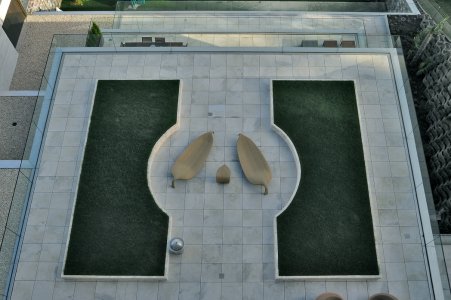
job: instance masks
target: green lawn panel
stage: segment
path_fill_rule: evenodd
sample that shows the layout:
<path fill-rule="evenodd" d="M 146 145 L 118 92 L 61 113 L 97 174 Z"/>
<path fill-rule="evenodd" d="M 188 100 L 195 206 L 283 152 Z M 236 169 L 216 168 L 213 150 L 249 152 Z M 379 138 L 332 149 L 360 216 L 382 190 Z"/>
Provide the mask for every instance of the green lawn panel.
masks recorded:
<path fill-rule="evenodd" d="M 116 4 L 117 0 L 86 0 L 77 2 L 72 0 L 62 0 L 61 7 L 62 11 L 112 11 L 116 10 Z M 83 5 L 78 4 L 82 1 Z"/>
<path fill-rule="evenodd" d="M 160 137 L 176 122 L 179 81 L 174 80 L 150 81 L 111 81 L 98 81 L 87 141 L 84 155 L 75 208 L 72 228 L 64 273 L 68 275 L 120 275 L 159 276 L 164 275 L 164 271 L 168 225 L 168 217 L 156 204 L 148 188 L 147 175 L 147 164 L 152 148 Z"/>
<path fill-rule="evenodd" d="M 375 245 L 362 142 L 355 94 L 354 83 L 350 81 L 273 81 L 274 99 L 274 123 L 287 133 L 295 146 L 300 159 L 301 171 L 301 179 L 299 187 L 291 204 L 277 219 L 278 250 L 279 260 L 279 274 L 283 276 L 352 275 L 379 275 Z"/>

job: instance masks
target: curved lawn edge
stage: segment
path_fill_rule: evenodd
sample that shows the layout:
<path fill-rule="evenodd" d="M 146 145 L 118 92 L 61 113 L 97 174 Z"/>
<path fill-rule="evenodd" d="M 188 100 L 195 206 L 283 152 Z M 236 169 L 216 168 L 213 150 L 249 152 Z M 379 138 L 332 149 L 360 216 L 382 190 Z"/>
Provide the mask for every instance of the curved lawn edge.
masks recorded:
<path fill-rule="evenodd" d="M 147 180 L 147 168 L 149 161 L 149 151 L 151 158 L 155 146 L 169 133 L 178 126 L 178 121 L 180 90 L 180 80 L 98 80 L 91 109 L 90 128 L 87 135 L 84 153 L 83 166 L 80 171 L 80 183 L 82 182 L 83 172 L 87 155 L 91 133 L 91 126 L 94 115 L 99 90 L 99 86 L 111 83 L 110 88 L 120 88 L 113 93 L 121 93 L 124 100 L 114 113 L 118 113 L 115 121 L 120 123 L 118 128 L 124 139 L 133 141 L 133 147 L 138 149 L 138 157 L 133 156 L 124 162 L 137 163 L 144 166 L 144 176 L 139 175 L 138 185 L 141 195 L 148 195 L 134 200 L 130 203 L 129 197 L 123 197 L 120 201 L 112 204 L 119 204 L 120 215 L 129 213 L 126 225 L 131 226 L 132 231 L 125 231 L 126 244 L 119 244 L 118 250 L 119 254 L 115 257 L 116 252 L 110 253 L 113 257 L 102 267 L 108 271 L 93 272 L 82 268 L 82 272 L 74 272 L 80 260 L 71 263 L 70 259 L 74 257 L 74 253 L 80 255 L 77 246 L 72 245 L 74 229 L 77 225 L 77 212 L 76 208 L 79 202 L 80 184 L 76 190 L 77 200 L 73 203 L 74 208 L 69 231 L 62 276 L 64 278 L 95 280 L 103 279 L 107 280 L 128 279 L 151 280 L 164 280 L 167 276 L 168 255 L 167 250 L 167 241 L 170 230 L 170 220 L 168 214 L 159 207 L 149 187 Z M 147 107 L 141 107 L 139 103 L 133 104 L 134 98 L 140 85 L 143 87 L 142 95 Z M 113 219 L 109 226 L 115 226 L 121 222 L 110 214 L 104 214 L 105 219 Z M 154 112 L 149 115 L 145 115 L 144 123 L 148 123 L 147 127 L 143 125 L 141 108 L 145 113 L 148 106 Z M 112 235 L 122 231 L 121 225 L 116 228 L 107 228 L 106 232 L 112 232 Z M 134 105 L 136 109 L 130 108 L 134 115 L 128 116 L 126 107 Z M 124 173 L 115 178 L 125 180 L 121 177 L 127 177 L 128 173 L 120 169 Z M 89 257 L 90 263 L 96 263 L 99 257 Z M 123 129 L 122 122 L 134 130 L 128 131 Z M 122 147 L 121 142 L 109 147 Z M 98 238 L 97 244 L 102 245 L 104 241 Z M 136 190 L 135 185 L 132 193 L 125 195 L 132 196 Z M 154 116 L 160 117 L 153 125 Z M 83 223 L 87 219 L 86 214 L 82 216 Z M 127 125 L 127 115 L 131 123 Z M 120 185 L 117 181 L 112 186 Z M 132 230 L 142 228 L 139 232 Z M 106 225 L 96 220 L 102 226 Z M 163 101 L 164 105 L 157 106 Z M 164 100 L 155 100 L 162 97 Z M 114 198 L 113 192 L 110 198 Z M 96 251 L 89 249 L 91 253 Z"/>
<path fill-rule="evenodd" d="M 164 145 L 173 134 L 180 129 L 181 102 L 183 81 L 179 79 L 179 88 L 178 95 L 177 110 L 176 123 L 165 132 L 158 140 L 153 147 L 150 155 L 148 160 L 147 171 L 147 178 L 148 188 L 153 198 L 155 203 L 159 208 L 163 212 L 168 216 L 169 220 L 166 242 L 166 249 L 168 249 L 171 231 L 172 231 L 172 219 L 170 214 L 162 207 L 159 204 L 155 199 L 154 193 L 152 192 L 151 181 L 151 171 L 155 156 L 156 156 L 162 145 Z M 164 270 L 164 276 L 155 276 L 147 279 L 153 279 L 158 280 L 162 279 L 166 280 L 167 279 L 169 263 L 169 251 L 166 251 L 165 263 Z"/>
<path fill-rule="evenodd" d="M 172 135 L 180 129 L 180 124 L 181 102 L 181 94 L 183 82 L 180 80 L 179 89 L 179 97 L 177 105 L 177 112 L 176 123 L 167 130 L 158 140 L 153 147 L 148 160 L 147 167 L 147 177 L 148 189 L 155 200 L 154 193 L 152 193 L 151 181 L 151 171 L 154 161 L 154 159 L 160 149 L 167 141 Z M 155 203 L 160 209 L 162 211 L 170 218 L 170 214 L 162 207 L 161 207 L 156 200 Z"/>
<path fill-rule="evenodd" d="M 271 91 L 271 121 L 273 129 L 287 141 L 294 155 L 296 164 L 300 164 L 304 175 L 306 166 L 309 173 L 308 163 L 300 163 L 299 155 L 302 157 L 302 151 L 298 153 L 294 144 L 299 148 L 296 138 L 293 141 L 293 130 L 298 129 L 302 130 L 301 126 L 287 126 L 282 122 L 276 123 L 277 117 L 276 102 L 280 92 L 273 87 L 280 82 L 293 84 L 300 83 L 318 83 L 323 84 L 327 82 L 334 84 L 352 84 L 352 96 L 354 100 L 355 112 L 357 117 L 358 141 L 360 142 L 361 156 L 361 162 L 363 163 L 364 187 L 367 205 L 365 214 L 368 218 L 369 226 L 365 227 L 370 230 L 363 236 L 368 243 L 366 255 L 371 257 L 369 266 L 366 271 L 357 270 L 356 272 L 349 272 L 349 268 L 343 272 L 331 271 L 326 268 L 319 268 L 313 272 L 311 270 L 304 272 L 306 266 L 296 267 L 300 260 L 305 260 L 305 253 L 296 255 L 296 251 L 292 251 L 287 255 L 287 247 L 289 250 L 301 248 L 303 244 L 307 244 L 311 242 L 311 237 L 301 236 L 296 237 L 296 233 L 304 229 L 300 226 L 298 218 L 292 216 L 287 218 L 294 206 L 299 206 L 302 196 L 301 192 L 302 188 L 302 184 L 300 170 L 298 170 L 297 185 L 290 199 L 283 209 L 278 213 L 274 219 L 275 253 L 275 274 L 276 280 L 290 280 L 329 279 L 344 279 L 363 280 L 380 278 L 379 269 L 376 253 L 375 241 L 367 183 L 365 165 L 363 157 L 363 151 L 354 85 L 353 81 L 301 81 L 289 80 L 287 81 L 271 81 L 270 87 Z M 333 260 L 341 260 L 340 253 L 332 253 L 334 255 L 326 255 L 326 257 L 333 257 Z M 288 239 L 281 230 L 285 230 L 288 226 L 292 229 Z M 358 263 L 358 259 L 342 264 L 345 266 L 351 266 Z M 284 113 L 283 118 L 290 119 L 290 115 Z M 328 237 L 325 244 L 330 245 L 327 242 L 335 237 Z M 356 248 L 352 244 L 348 248 Z M 291 266 L 291 270 L 287 270 L 287 266 Z M 316 236 L 321 233 L 314 231 Z M 313 248 L 314 252 L 318 252 L 318 249 Z M 294 149 L 290 146 L 292 141 Z M 300 118 L 291 118 L 298 120 Z"/>

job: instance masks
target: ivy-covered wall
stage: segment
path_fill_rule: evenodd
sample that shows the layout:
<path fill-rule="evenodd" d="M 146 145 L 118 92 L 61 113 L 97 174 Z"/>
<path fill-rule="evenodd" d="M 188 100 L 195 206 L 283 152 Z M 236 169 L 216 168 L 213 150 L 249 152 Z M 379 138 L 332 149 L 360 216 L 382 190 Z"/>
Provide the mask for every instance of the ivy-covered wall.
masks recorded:
<path fill-rule="evenodd" d="M 451 43 L 442 33 L 435 36 L 421 56 L 421 61 L 426 62 L 426 67 L 427 71 L 423 80 L 424 87 L 425 103 L 421 103 L 424 111 L 422 117 L 426 128 L 423 128 L 424 147 L 428 165 L 429 173 L 436 209 L 441 219 L 440 223 L 442 231 L 451 232 Z M 422 28 L 432 25 L 432 20 L 425 18 L 422 22 Z"/>

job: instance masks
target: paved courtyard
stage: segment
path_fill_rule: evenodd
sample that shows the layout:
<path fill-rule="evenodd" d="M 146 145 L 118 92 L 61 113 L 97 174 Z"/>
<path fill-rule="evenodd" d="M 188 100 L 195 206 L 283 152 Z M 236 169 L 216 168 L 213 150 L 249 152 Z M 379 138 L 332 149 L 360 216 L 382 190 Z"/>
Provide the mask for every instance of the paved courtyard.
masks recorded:
<path fill-rule="evenodd" d="M 390 57 L 385 54 L 314 54 L 304 53 L 282 54 L 260 53 L 170 53 L 144 52 L 134 53 L 65 54 L 62 62 L 49 124 L 32 201 L 13 291 L 12 299 L 290 299 L 313 299 L 325 290 L 339 293 L 346 299 L 365 299 L 376 292 L 389 292 L 401 299 L 431 299 L 414 189 Z M 96 79 L 178 79 L 182 80 L 180 129 L 166 142 L 156 155 L 156 161 L 151 170 L 151 187 L 158 203 L 171 216 L 172 228 L 169 236 L 182 236 L 187 244 L 182 256 L 170 256 L 168 280 L 161 282 L 88 282 L 60 279 L 64 254 L 86 136 Z M 270 127 L 270 79 L 327 80 L 355 80 L 356 90 L 381 278 L 367 281 L 329 281 L 275 282 L 273 219 L 289 199 L 297 181 L 292 152 Z M 202 172 L 189 182 L 178 181 L 175 189 L 170 188 L 170 167 L 177 156 L 192 139 L 209 130 L 215 130 L 214 147 Z M 235 145 L 238 131 L 249 135 L 262 150 L 274 173 L 268 195 L 263 197 L 261 187 L 251 185 L 243 178 L 237 158 Z M 232 170 L 232 182 L 225 186 L 214 183 L 217 167 L 225 162 Z"/>

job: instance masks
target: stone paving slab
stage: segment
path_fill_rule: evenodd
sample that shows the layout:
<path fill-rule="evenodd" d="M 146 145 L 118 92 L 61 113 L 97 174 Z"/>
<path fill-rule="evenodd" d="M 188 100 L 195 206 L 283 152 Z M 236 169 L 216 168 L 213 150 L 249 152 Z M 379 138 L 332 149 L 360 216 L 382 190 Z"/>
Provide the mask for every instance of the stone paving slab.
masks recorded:
<path fill-rule="evenodd" d="M 147 16 L 137 15 L 119 15 L 115 17 L 113 29 L 120 29 L 122 34 L 109 35 L 107 29 L 104 46 L 113 47 L 120 47 L 121 42 L 141 42 L 142 36 L 156 36 L 165 37 L 166 41 L 181 42 L 193 47 L 206 46 L 231 47 L 296 47 L 301 45 L 303 40 L 317 40 L 320 47 L 323 41 L 328 39 L 337 40 L 339 44 L 343 40 L 356 40 L 357 47 L 370 48 L 391 48 L 391 40 L 387 21 L 385 16 L 350 17 L 346 16 L 328 16 L 313 14 L 300 14 L 293 16 L 277 16 L 265 15 L 261 16 L 227 15 L 220 15 L 216 16 L 206 15 L 193 16 L 183 13 L 176 15 L 163 15 L 156 13 L 151 13 Z M 123 34 L 128 31 L 134 34 Z"/>
<path fill-rule="evenodd" d="M 430 299 L 418 214 L 406 144 L 389 56 L 382 54 L 301 54 L 149 53 L 136 54 L 99 54 L 93 55 L 65 54 L 61 70 L 26 229 L 12 299 L 62 299 L 66 298 L 89 299 L 312 299 L 325 290 L 341 293 L 347 299 L 367 299 L 369 295 L 378 292 L 389 292 L 401 299 Z M 186 243 L 185 253 L 180 256 L 170 256 L 168 281 L 164 282 L 81 282 L 60 279 L 68 231 L 96 79 L 161 79 L 182 79 L 181 128 L 162 147 L 155 158 L 157 162 L 151 170 L 151 187 L 159 205 L 170 214 L 173 226 L 170 236 L 182 236 Z M 269 127 L 269 84 L 271 79 L 286 79 L 351 80 L 355 82 L 378 256 L 382 279 L 371 281 L 332 281 L 276 282 L 274 264 L 273 217 L 289 199 L 295 185 L 292 154 L 284 143 Z M 175 189 L 170 188 L 170 166 L 190 140 L 208 130 L 215 130 L 214 147 L 203 171 L 191 181 L 178 181 Z M 261 196 L 261 187 L 251 185 L 244 179 L 237 160 L 235 145 L 237 132 L 246 132 L 262 150 L 274 172 L 268 196 Z M 213 181 L 217 167 L 225 162 L 230 166 L 232 173 L 231 185 L 219 186 Z"/>
<path fill-rule="evenodd" d="M 176 15 L 165 15 L 157 13 L 148 13 L 145 16 L 117 15 L 115 17 L 113 28 L 124 30 L 134 30 L 138 29 L 142 32 L 153 32 L 159 28 L 169 32 L 264 32 L 268 33 L 273 32 L 296 32 L 313 33 L 326 32 L 328 33 L 343 30 L 354 30 L 362 33 L 366 31 L 365 22 L 372 27 L 374 33 L 377 25 L 385 26 L 383 16 L 368 17 L 354 16 L 350 17 L 336 16 L 330 16 L 314 14 L 301 14 L 288 16 L 272 15 L 253 16 L 245 15 L 198 15 L 194 16 L 188 13 L 180 13 Z M 152 14 L 151 18 L 147 17 Z"/>

